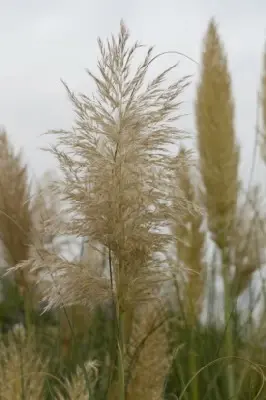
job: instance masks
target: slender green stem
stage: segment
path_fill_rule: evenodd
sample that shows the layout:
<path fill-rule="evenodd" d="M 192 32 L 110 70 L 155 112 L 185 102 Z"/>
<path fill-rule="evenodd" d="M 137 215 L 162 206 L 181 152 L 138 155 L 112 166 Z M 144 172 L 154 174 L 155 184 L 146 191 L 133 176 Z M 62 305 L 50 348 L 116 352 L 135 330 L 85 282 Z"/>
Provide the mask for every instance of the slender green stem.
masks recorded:
<path fill-rule="evenodd" d="M 234 357 L 234 351 L 233 328 L 233 322 L 231 316 L 233 309 L 233 302 L 232 295 L 230 290 L 229 273 L 229 265 L 227 252 L 223 250 L 223 270 L 224 292 L 224 312 L 226 328 L 226 333 L 225 337 L 226 341 L 226 352 L 228 357 Z M 228 388 L 229 394 L 229 398 L 235 398 L 236 392 L 235 371 L 234 367 L 232 363 L 230 363 L 227 368 Z"/>
<path fill-rule="evenodd" d="M 125 349 L 124 332 L 124 318 L 125 314 L 121 313 L 119 316 L 119 331 L 118 346 L 118 350 L 119 354 L 118 355 L 118 371 L 119 377 L 118 375 L 119 389 L 119 400 L 125 400 L 125 381 L 124 360 Z"/>
<path fill-rule="evenodd" d="M 27 288 L 27 290 L 25 294 L 24 295 L 24 303 L 25 321 L 26 328 L 28 332 L 29 333 L 30 333 L 32 325 L 31 322 L 31 314 L 32 306 L 31 297 L 29 292 L 29 288 Z"/>
<path fill-rule="evenodd" d="M 196 359 L 194 342 L 195 340 L 195 331 L 193 327 L 192 326 L 191 337 L 191 342 L 189 356 L 189 360 L 190 372 L 192 376 L 195 376 L 195 378 L 192 383 L 192 399 L 190 400 L 199 400 L 199 398 L 198 377 L 196 373 L 197 373 L 197 363 Z"/>

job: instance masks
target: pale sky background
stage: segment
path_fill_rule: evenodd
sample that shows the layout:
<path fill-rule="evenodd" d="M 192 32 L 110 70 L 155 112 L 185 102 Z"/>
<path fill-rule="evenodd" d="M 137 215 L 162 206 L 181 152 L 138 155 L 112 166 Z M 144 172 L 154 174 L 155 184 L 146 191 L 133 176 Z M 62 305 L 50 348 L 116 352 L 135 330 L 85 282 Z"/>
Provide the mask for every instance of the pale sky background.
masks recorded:
<path fill-rule="evenodd" d="M 72 89 L 89 93 L 91 89 L 90 82 L 85 72 L 85 68 L 95 69 L 97 54 L 97 36 L 103 38 L 119 31 L 119 20 L 123 18 L 134 39 L 149 45 L 156 45 L 157 52 L 171 50 L 181 51 L 199 62 L 203 38 L 209 19 L 214 15 L 219 25 L 219 32 L 224 42 L 229 58 L 229 67 L 232 74 L 234 95 L 237 103 L 236 112 L 237 132 L 242 148 L 242 163 L 241 170 L 246 181 L 250 168 L 255 135 L 256 93 L 259 86 L 262 62 L 262 54 L 266 37 L 266 0 L 187 0 L 183 1 L 171 0 L 104 0 L 45 0 L 0 0 L 1 20 L 0 49 L 0 124 L 5 126 L 15 147 L 24 149 L 25 157 L 29 164 L 31 173 L 39 176 L 46 170 L 56 166 L 52 156 L 40 150 L 40 147 L 51 142 L 52 138 L 40 135 L 49 129 L 69 128 L 72 122 L 73 114 L 60 78 L 64 79 Z M 197 66 L 188 60 L 174 56 L 166 56 L 158 62 L 158 70 L 180 59 L 179 75 L 197 73 Z M 183 110 L 193 112 L 196 76 L 192 85 L 184 97 L 186 104 Z M 181 124 L 193 132 L 193 117 L 188 115 Z M 265 169 L 255 173 L 255 179 L 264 180 Z"/>

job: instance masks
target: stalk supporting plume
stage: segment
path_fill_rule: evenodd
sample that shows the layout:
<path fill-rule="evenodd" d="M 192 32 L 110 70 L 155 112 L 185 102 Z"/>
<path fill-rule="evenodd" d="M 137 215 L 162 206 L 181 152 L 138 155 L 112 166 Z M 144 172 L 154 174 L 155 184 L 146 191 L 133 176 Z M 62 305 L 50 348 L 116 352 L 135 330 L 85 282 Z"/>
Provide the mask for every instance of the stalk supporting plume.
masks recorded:
<path fill-rule="evenodd" d="M 113 36 L 104 44 L 99 38 L 100 57 L 98 63 L 98 74 L 87 71 L 95 86 L 95 93 L 90 96 L 74 93 L 64 84 L 77 116 L 73 129 L 69 131 L 62 130 L 50 132 L 58 139 L 52 151 L 58 161 L 64 178 L 59 193 L 69 205 L 68 210 L 73 217 L 66 227 L 66 232 L 83 237 L 107 249 L 109 272 L 108 276 L 98 275 L 95 266 L 88 262 L 76 266 L 43 251 L 40 258 L 38 254 L 23 265 L 30 265 L 35 271 L 47 267 L 47 274 L 52 273 L 55 286 L 45 294 L 48 307 L 56 307 L 62 302 L 69 305 L 78 304 L 86 305 L 90 309 L 102 302 L 109 301 L 114 304 L 115 328 L 117 337 L 118 371 L 119 389 L 117 399 L 125 400 L 125 377 L 127 372 L 126 351 L 133 327 L 133 317 L 136 307 L 140 307 L 158 297 L 162 282 L 168 278 L 166 269 L 162 267 L 162 261 L 158 254 L 163 253 L 170 239 L 169 235 L 163 230 L 167 224 L 170 215 L 168 193 L 169 172 L 172 167 L 172 159 L 171 146 L 176 145 L 184 135 L 177 126 L 180 104 L 180 95 L 188 83 L 188 77 L 170 82 L 166 82 L 170 72 L 174 71 L 177 65 L 173 65 L 152 79 L 148 78 L 150 66 L 158 57 L 153 55 L 153 48 L 149 48 L 141 62 L 135 67 L 135 55 L 143 46 L 136 42 L 131 45 L 129 34 L 122 21 L 118 37 Z"/>
<path fill-rule="evenodd" d="M 230 248 L 237 206 L 238 186 L 238 167 L 239 155 L 234 128 L 234 109 L 231 88 L 231 81 L 227 65 L 227 60 L 217 30 L 216 24 L 212 18 L 209 25 L 204 42 L 201 77 L 197 90 L 196 107 L 196 121 L 198 132 L 198 145 L 200 161 L 200 168 L 205 190 L 205 199 L 208 218 L 208 225 L 214 240 L 221 252 L 222 266 L 224 285 L 225 321 L 227 325 L 227 331 L 226 335 L 228 356 L 234 355 L 231 316 L 233 305 L 229 279 L 230 257 Z M 230 398 L 235 396 L 235 380 L 233 366 L 228 366 L 229 394 Z"/>

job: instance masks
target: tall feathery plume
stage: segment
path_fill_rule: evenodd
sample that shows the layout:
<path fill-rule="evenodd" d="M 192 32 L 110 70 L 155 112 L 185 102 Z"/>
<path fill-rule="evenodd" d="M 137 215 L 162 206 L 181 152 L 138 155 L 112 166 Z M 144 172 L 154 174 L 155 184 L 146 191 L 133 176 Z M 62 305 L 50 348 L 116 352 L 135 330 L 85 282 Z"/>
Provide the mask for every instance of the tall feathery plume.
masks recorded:
<path fill-rule="evenodd" d="M 253 186 L 246 195 L 245 203 L 239 210 L 236 217 L 236 228 L 233 243 L 235 251 L 235 258 L 234 262 L 235 268 L 235 274 L 232 282 L 233 292 L 237 298 L 246 289 L 251 281 L 253 273 L 258 270 L 261 266 L 265 264 L 266 228 L 266 222 L 264 208 L 264 197 L 258 186 Z"/>
<path fill-rule="evenodd" d="M 231 91 L 231 81 L 227 66 L 227 60 L 224 54 L 223 48 L 218 35 L 215 22 L 211 19 L 205 39 L 204 49 L 202 59 L 202 68 L 200 84 L 198 85 L 196 104 L 196 122 L 198 133 L 198 146 L 200 158 L 200 168 L 205 188 L 206 207 L 208 214 L 208 222 L 210 230 L 216 243 L 220 249 L 225 249 L 229 246 L 232 233 L 232 228 L 237 205 L 238 189 L 238 167 L 239 155 L 234 128 L 234 109 Z"/>
<path fill-rule="evenodd" d="M 177 256 L 178 260 L 187 271 L 188 276 L 183 297 L 184 301 L 184 311 L 186 316 L 192 324 L 199 316 L 202 306 L 202 298 L 204 290 L 204 265 L 203 261 L 205 238 L 205 233 L 202 228 L 203 222 L 203 217 L 195 184 L 191 179 L 193 171 L 191 166 L 186 163 L 186 151 L 182 147 L 178 155 L 177 165 L 183 164 L 183 168 L 177 171 L 177 185 L 187 203 L 192 207 L 187 207 L 182 214 L 182 218 L 174 223 L 174 234 L 176 238 Z"/>
<path fill-rule="evenodd" d="M 172 235 L 174 239 L 173 254 L 173 261 L 174 283 L 176 290 L 175 295 L 178 299 L 179 313 L 182 319 L 182 323 L 187 327 L 187 337 L 192 344 L 195 336 L 195 328 L 199 320 L 202 309 L 202 303 L 204 291 L 204 264 L 203 257 L 205 237 L 205 233 L 202 228 L 203 220 L 202 208 L 200 206 L 198 188 L 198 180 L 194 161 L 192 164 L 190 154 L 191 152 L 182 147 L 174 160 L 175 168 L 175 175 L 173 179 L 175 186 L 172 191 L 171 199 L 173 212 L 172 219 Z M 191 373 L 195 377 L 191 385 L 193 400 L 198 398 L 197 356 L 194 352 L 188 350 L 187 357 Z M 181 215 L 179 211 L 182 203 L 183 205 L 183 211 Z M 173 328 L 174 335 L 176 340 L 177 331 Z M 183 276 L 179 280 L 179 275 L 182 270 Z"/>
<path fill-rule="evenodd" d="M 56 184 L 61 184 L 56 171 L 47 170 L 38 180 L 34 187 L 30 210 L 32 216 L 33 232 L 32 239 L 34 245 L 30 247 L 29 259 L 44 248 L 56 251 L 58 247 L 56 241 L 59 235 L 61 225 L 63 224 L 64 218 L 63 206 L 60 198 L 56 192 L 53 189 Z M 43 294 L 46 290 L 50 290 L 51 280 L 51 275 L 48 280 L 42 278 L 42 274 L 40 269 L 34 272 L 35 278 L 35 282 L 39 282 L 38 288 L 35 288 L 36 302 L 40 303 L 43 299 Z M 69 343 L 69 325 L 67 321 L 65 321 L 66 318 L 64 310 L 59 310 L 60 332 L 62 332 L 63 338 L 63 343 Z M 59 228 L 55 229 L 55 224 L 56 222 Z M 70 314 L 68 310 L 68 315 Z"/>
<path fill-rule="evenodd" d="M 7 267 L 13 267 L 23 261 L 28 259 L 30 246 L 32 237 L 32 221 L 30 207 L 30 192 L 27 174 L 27 167 L 22 164 L 21 153 L 16 154 L 9 142 L 6 131 L 0 132 L 0 165 L 1 169 L 0 182 L 0 240 L 3 248 L 4 258 Z M 23 299 L 25 317 L 27 326 L 30 327 L 31 323 L 30 320 L 31 310 L 34 305 L 34 287 L 35 279 L 28 269 L 14 271 L 13 276 L 19 292 Z"/>
<path fill-rule="evenodd" d="M 238 171 L 239 153 L 234 128 L 234 108 L 231 90 L 231 81 L 227 65 L 227 59 L 220 40 L 214 20 L 212 19 L 209 24 L 204 43 L 201 76 L 197 91 L 196 106 L 196 122 L 198 134 L 198 143 L 200 168 L 205 191 L 205 198 L 209 229 L 216 244 L 221 251 L 222 270 L 224 285 L 224 311 L 227 328 L 226 339 L 228 355 L 232 356 L 234 352 L 232 324 L 230 319 L 233 307 L 233 299 L 230 287 L 230 270 L 231 262 L 230 258 L 231 242 L 234 230 L 235 217 L 237 208 L 238 190 Z M 229 397 L 235 397 L 235 375 L 232 365 L 228 365 Z"/>
<path fill-rule="evenodd" d="M 137 43 L 129 46 L 129 33 L 122 22 L 118 38 L 113 37 L 104 44 L 99 38 L 100 58 L 98 62 L 98 76 L 88 71 L 96 87 L 96 92 L 93 96 L 76 95 L 65 85 L 76 114 L 75 125 L 71 131 L 53 131 L 57 138 L 57 143 L 52 150 L 58 161 L 64 177 L 62 192 L 64 199 L 69 205 L 68 211 L 73 217 L 66 228 L 66 232 L 85 237 L 107 249 L 109 276 L 103 276 L 83 260 L 77 265 L 66 261 L 46 252 L 39 253 L 25 264 L 37 269 L 49 265 L 48 273 L 53 275 L 53 287 L 46 293 L 47 307 L 56 307 L 62 303 L 66 305 L 83 304 L 92 310 L 96 304 L 112 300 L 115 307 L 116 322 L 115 327 L 118 339 L 117 350 L 119 365 L 119 398 L 125 400 L 126 349 L 132 330 L 132 322 L 135 308 L 158 297 L 162 281 L 169 278 L 159 256 L 169 241 L 169 235 L 163 231 L 167 223 L 169 212 L 167 193 L 168 174 L 172 164 L 171 146 L 176 144 L 182 135 L 176 124 L 179 117 L 180 95 L 188 83 L 187 77 L 168 84 L 164 81 L 177 65 L 172 66 L 147 83 L 149 67 L 159 57 L 153 55 L 153 49 L 149 48 L 143 60 L 136 68 L 132 66 L 135 54 L 141 45 Z"/>
<path fill-rule="evenodd" d="M 16 154 L 8 141 L 7 133 L 3 130 L 0 134 L 0 163 L 1 167 L 0 184 L 0 233 L 4 251 L 4 257 L 8 266 L 13 266 L 22 261 L 28 258 L 29 252 L 29 247 L 31 240 L 32 224 L 29 200 L 29 188 L 27 180 L 27 171 L 26 166 L 22 165 L 21 158 L 21 154 Z M 25 271 L 19 271 L 15 276 L 18 284 L 22 290 L 26 290 L 27 280 Z"/>
<path fill-rule="evenodd" d="M 236 293 L 239 294 L 244 290 L 245 290 L 253 274 L 264 263 L 265 253 L 264 246 L 265 240 L 265 219 L 262 211 L 263 207 L 263 200 L 259 188 L 256 186 L 247 193 L 247 200 L 244 205 L 238 218 L 240 223 L 237 224 L 237 230 L 235 238 L 239 243 L 239 246 L 236 245 L 236 264 L 240 261 L 241 267 L 237 267 L 236 276 Z M 266 46 L 263 55 L 263 64 L 258 109 L 261 113 L 262 119 L 258 118 L 257 126 L 260 142 L 260 148 L 263 161 L 266 163 Z M 248 214 L 252 217 L 247 218 Z M 242 240 L 239 240 L 241 234 Z M 246 239 L 244 236 L 246 233 Z"/>

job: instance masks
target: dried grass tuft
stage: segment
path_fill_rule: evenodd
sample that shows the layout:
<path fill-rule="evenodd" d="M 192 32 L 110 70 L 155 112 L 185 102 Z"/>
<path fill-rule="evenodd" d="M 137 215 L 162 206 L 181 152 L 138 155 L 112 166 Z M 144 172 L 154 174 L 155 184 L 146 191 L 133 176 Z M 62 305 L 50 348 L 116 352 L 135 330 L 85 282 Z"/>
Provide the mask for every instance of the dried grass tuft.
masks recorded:
<path fill-rule="evenodd" d="M 22 327 L 14 332 L 10 332 L 6 343 L 1 337 L 0 352 L 0 399 L 7 400 L 36 399 L 36 400 L 44 398 L 44 385 L 47 369 L 47 361 L 39 355 L 35 344 L 34 337 L 26 335 Z"/>

